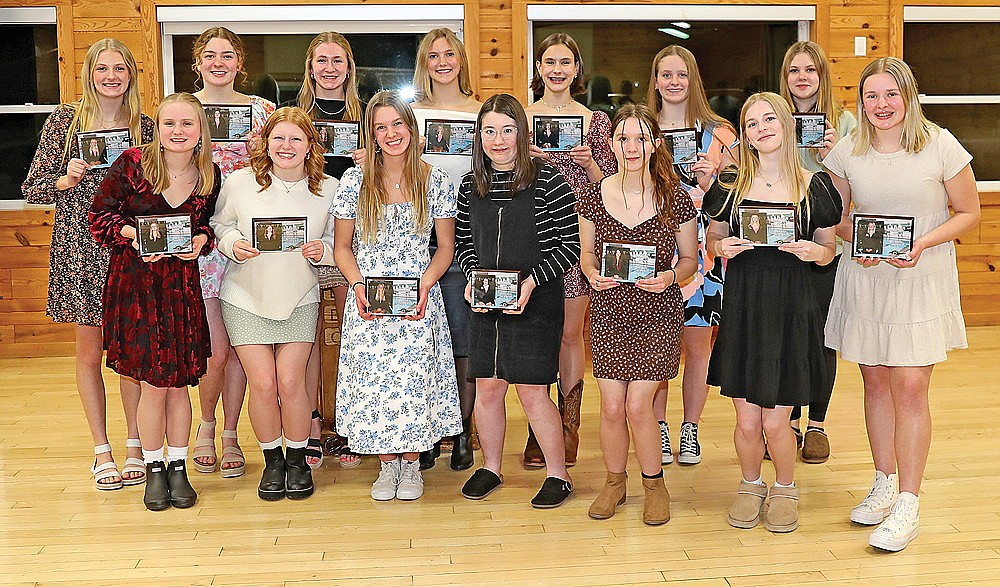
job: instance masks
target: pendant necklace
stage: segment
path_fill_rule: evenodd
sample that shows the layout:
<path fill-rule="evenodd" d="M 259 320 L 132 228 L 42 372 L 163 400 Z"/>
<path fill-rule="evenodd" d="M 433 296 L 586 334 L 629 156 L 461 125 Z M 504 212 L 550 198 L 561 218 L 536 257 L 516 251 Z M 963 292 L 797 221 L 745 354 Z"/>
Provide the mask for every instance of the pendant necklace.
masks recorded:
<path fill-rule="evenodd" d="M 778 179 L 774 180 L 773 182 L 769 182 L 759 170 L 756 176 L 760 177 L 765 184 L 767 188 L 771 188 L 778 183 L 781 182 L 783 178 L 779 175 Z"/>
<path fill-rule="evenodd" d="M 286 194 L 290 194 L 291 190 L 299 183 L 306 179 L 305 177 L 302 178 L 293 182 L 287 182 L 278 177 L 272 173 L 273 177 L 278 180 L 286 192 Z"/>
<path fill-rule="evenodd" d="M 568 107 L 573 103 L 572 101 L 565 104 L 559 105 L 554 105 L 549 103 L 542 98 L 541 102 L 547 107 L 557 112 L 559 112 L 564 109 Z"/>

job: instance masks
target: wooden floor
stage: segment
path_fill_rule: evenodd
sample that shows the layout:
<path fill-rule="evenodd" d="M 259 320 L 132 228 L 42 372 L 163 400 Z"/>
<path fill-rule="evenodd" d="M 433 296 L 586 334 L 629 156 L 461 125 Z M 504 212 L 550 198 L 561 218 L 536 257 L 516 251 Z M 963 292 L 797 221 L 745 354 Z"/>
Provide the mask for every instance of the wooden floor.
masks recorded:
<path fill-rule="evenodd" d="M 586 387 L 581 460 L 572 470 L 577 494 L 566 506 L 553 511 L 533 510 L 528 504 L 544 473 L 523 471 L 516 458 L 524 436 L 524 418 L 510 393 L 504 488 L 483 502 L 465 501 L 458 492 L 469 472 L 451 472 L 444 459 L 425 474 L 426 496 L 414 503 L 374 503 L 367 494 L 376 472 L 374 459 L 348 472 L 329 460 L 316 476 L 317 494 L 304 502 L 263 503 L 255 495 L 262 461 L 245 417 L 239 433 L 249 459 L 247 476 L 234 480 L 191 472 L 200 498 L 194 509 L 147 513 L 141 503 L 142 487 L 98 493 L 89 480 L 90 439 L 76 395 L 71 358 L 0 361 L 0 585 L 92 584 L 97 585 L 616 585 L 665 584 L 731 586 L 810 584 L 896 586 L 973 584 L 996 585 L 1000 580 L 1000 326 L 969 329 L 971 350 L 956 352 L 935 371 L 931 392 L 935 434 L 922 494 L 921 536 L 905 551 L 897 554 L 876 553 L 866 545 L 869 529 L 850 524 L 847 511 L 866 494 L 872 471 L 863 422 L 860 380 L 856 366 L 842 363 L 828 422 L 834 457 L 824 465 L 797 464 L 796 478 L 802 492 L 799 530 L 787 535 L 730 528 L 725 516 L 740 477 L 731 440 L 734 417 L 730 403 L 713 392 L 700 429 L 705 461 L 698 466 L 665 468 L 674 518 L 656 529 L 641 524 L 642 493 L 635 462 L 630 463 L 629 499 L 612 520 L 592 521 L 585 514 L 604 478 L 597 433 L 599 397 L 592 378 Z M 120 464 L 125 456 L 122 417 L 116 392 L 110 399 L 111 428 Z M 676 444 L 681 414 L 679 392 L 670 398 L 669 418 Z M 765 480 L 773 480 L 773 472 L 765 466 Z"/>

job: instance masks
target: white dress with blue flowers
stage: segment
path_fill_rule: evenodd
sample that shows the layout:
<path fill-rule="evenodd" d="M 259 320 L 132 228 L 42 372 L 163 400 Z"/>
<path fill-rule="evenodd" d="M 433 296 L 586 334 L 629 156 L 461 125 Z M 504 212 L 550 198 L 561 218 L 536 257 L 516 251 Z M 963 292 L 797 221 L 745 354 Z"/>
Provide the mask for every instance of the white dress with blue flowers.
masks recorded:
<path fill-rule="evenodd" d="M 439 284 L 430 289 L 425 318 L 411 322 L 398 317 L 381 317 L 368 321 L 361 319 L 355 302 L 345 308 L 336 396 L 336 427 L 354 452 L 365 454 L 389 454 L 430 450 L 438 439 L 460 433 L 462 425 L 451 340 Z M 354 244 L 358 266 L 363 276 L 421 277 L 431 262 L 428 247 L 431 224 L 434 218 L 452 218 L 456 216 L 456 196 L 447 172 L 433 167 L 428 182 L 428 224 L 421 233 L 414 230 L 413 204 L 387 204 L 375 243 L 366 243 L 360 237 L 360 229 L 355 229 Z M 344 173 L 330 213 L 339 219 L 355 219 L 362 176 L 361 168 L 355 167 Z"/>

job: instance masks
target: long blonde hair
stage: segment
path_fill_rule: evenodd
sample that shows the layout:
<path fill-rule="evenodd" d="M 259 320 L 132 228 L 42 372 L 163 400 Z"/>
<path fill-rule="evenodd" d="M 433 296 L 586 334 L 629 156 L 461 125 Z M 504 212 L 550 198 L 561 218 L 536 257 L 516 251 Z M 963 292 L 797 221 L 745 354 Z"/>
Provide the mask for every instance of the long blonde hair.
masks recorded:
<path fill-rule="evenodd" d="M 141 101 L 137 79 L 138 73 L 136 61 L 127 46 L 119 40 L 111 38 L 105 38 L 97 41 L 90 46 L 84 59 L 81 70 L 82 94 L 81 99 L 73 103 L 74 113 L 66 136 L 63 159 L 67 161 L 74 141 L 74 133 L 94 129 L 97 125 L 100 109 L 98 96 L 93 80 L 93 75 L 100 53 L 107 50 L 117 52 L 121 54 L 129 74 L 129 83 L 122 102 L 128 121 L 127 125 L 134 145 L 139 144 L 142 140 L 140 124 L 141 112 Z"/>
<path fill-rule="evenodd" d="M 414 232 L 420 234 L 428 231 L 429 214 L 427 196 L 427 187 L 431 167 L 422 161 L 419 145 L 419 131 L 415 115 L 409 105 L 392 91 L 380 91 L 369 101 L 364 118 L 364 144 L 369 145 L 369 154 L 365 159 L 362 169 L 363 175 L 359 196 L 357 215 L 362 240 L 367 243 L 375 243 L 384 215 L 384 208 L 388 198 L 383 187 L 385 176 L 383 153 L 375 138 L 374 115 L 377 109 L 385 107 L 393 108 L 406 125 L 410 133 L 403 173 L 406 182 L 404 194 L 414 207 Z"/>
<path fill-rule="evenodd" d="M 809 56 L 815 66 L 819 80 L 816 96 L 816 111 L 825 113 L 835 129 L 839 130 L 840 118 L 843 108 L 833 96 L 829 62 L 825 53 L 821 46 L 811 41 L 799 41 L 790 46 L 786 52 L 783 60 L 780 81 L 780 94 L 789 104 L 794 111 L 796 107 L 788 85 L 788 78 L 792 60 L 799 54 L 805 54 Z"/>
<path fill-rule="evenodd" d="M 307 112 L 311 118 L 317 118 L 315 109 L 316 92 L 312 69 L 312 60 L 314 53 L 321 44 L 330 43 L 339 45 L 344 51 L 348 65 L 347 75 L 344 82 L 345 88 L 345 109 L 343 120 L 350 121 L 359 121 L 361 116 L 361 104 L 357 86 L 356 66 L 351 46 L 344 36 L 335 32 L 329 31 L 318 34 L 310 43 L 306 51 L 304 79 L 297 98 L 298 106 Z"/>
<path fill-rule="evenodd" d="M 313 194 L 319 196 L 321 185 L 324 179 L 324 149 L 320 143 L 320 138 L 311 118 L 304 109 L 297 107 L 283 107 L 278 109 L 267 119 L 260 132 L 260 139 L 255 150 L 250 157 L 250 163 L 257 182 L 261 187 L 261 192 L 270 187 L 272 180 L 269 173 L 273 167 L 273 162 L 268 151 L 268 142 L 271 134 L 277 124 L 284 122 L 291 123 L 297 127 L 305 134 L 309 144 L 309 150 L 305 158 L 304 167 L 308 181 L 308 189 Z"/>
<path fill-rule="evenodd" d="M 710 124 L 735 130 L 729 122 L 714 112 L 709 105 L 707 97 L 695 57 L 691 51 L 679 45 L 671 45 L 658 52 L 652 62 L 650 79 L 647 91 L 646 103 L 655 118 L 662 109 L 662 98 L 657 89 L 657 80 L 659 64 L 662 59 L 672 55 L 682 59 L 688 75 L 688 91 L 685 112 L 685 126 L 693 128 Z"/>
<path fill-rule="evenodd" d="M 164 108 L 173 103 L 186 103 L 193 108 L 199 121 L 201 137 L 191 156 L 191 161 L 198 168 L 199 177 L 195 192 L 201 196 L 209 195 L 215 189 L 215 166 L 212 161 L 211 142 L 207 119 L 201 102 L 190 93 L 181 92 L 169 95 L 161 101 L 155 117 L 155 125 L 153 141 L 142 146 L 141 166 L 144 176 L 152 185 L 155 193 L 163 193 L 170 185 L 170 176 L 162 149 L 159 124 Z"/>
<path fill-rule="evenodd" d="M 807 197 L 808 184 L 805 179 L 796 146 L 796 125 L 788 102 L 780 96 L 771 92 L 760 92 L 749 97 L 741 109 L 740 122 L 739 165 L 735 181 L 731 183 L 720 181 L 720 185 L 730 190 L 726 204 L 732 206 L 732 217 L 728 220 L 731 224 L 736 220 L 737 208 L 743 200 L 760 168 L 760 160 L 758 152 L 745 137 L 746 118 L 749 108 L 759 102 L 767 102 L 772 108 L 782 127 L 782 139 L 779 168 L 781 176 L 788 179 L 788 185 L 795 199 L 794 203 L 801 219 L 804 207 L 806 223 L 811 213 L 810 203 Z"/>
<path fill-rule="evenodd" d="M 423 37 L 418 47 L 413 80 L 413 86 L 415 90 L 416 100 L 434 104 L 432 81 L 427 66 L 428 55 L 432 45 L 437 39 L 445 38 L 458 57 L 460 66 L 459 79 L 459 89 L 463 95 L 472 96 L 473 92 L 469 71 L 469 62 L 466 49 L 464 45 L 454 32 L 447 28 L 438 28 L 430 31 Z"/>
<path fill-rule="evenodd" d="M 899 144 L 908 152 L 918 153 L 926 146 L 932 134 L 940 131 L 940 127 L 925 117 L 919 101 L 917 83 L 909 66 L 902 60 L 892 57 L 873 60 L 862 73 L 858 85 L 857 110 L 858 125 L 852 132 L 854 142 L 853 155 L 863 155 L 871 149 L 874 136 L 874 127 L 864 112 L 864 84 L 869 77 L 881 73 L 889 74 L 897 82 L 905 107 L 902 133 Z"/>

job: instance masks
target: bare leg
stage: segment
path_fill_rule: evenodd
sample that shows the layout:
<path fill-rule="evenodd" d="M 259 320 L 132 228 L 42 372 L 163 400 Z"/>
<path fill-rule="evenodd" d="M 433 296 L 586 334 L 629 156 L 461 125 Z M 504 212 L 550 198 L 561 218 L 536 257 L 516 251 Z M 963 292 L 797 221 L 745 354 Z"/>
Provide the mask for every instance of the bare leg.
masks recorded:
<path fill-rule="evenodd" d="M 310 425 L 312 406 L 306 391 L 305 376 L 306 366 L 313 343 L 295 342 L 275 345 L 275 362 L 282 434 L 291 441 L 304 441 L 308 438 Z"/>
<path fill-rule="evenodd" d="M 626 412 L 625 403 L 626 399 L 627 383 L 623 381 L 604 379 L 597 379 L 601 397 L 600 430 L 601 446 L 607 471 L 611 473 L 621 473 L 626 470 L 630 438 L 626 420 Z"/>
<path fill-rule="evenodd" d="M 895 419 L 895 453 L 898 459 L 900 491 L 918 495 L 930 448 L 932 424 L 928 400 L 928 391 L 933 365 L 918 367 L 889 367 L 889 375 Z"/>
<path fill-rule="evenodd" d="M 737 417 L 736 427 L 734 431 L 734 442 L 743 478 L 748 481 L 755 481 L 761 477 L 761 463 L 764 452 L 764 443 L 762 413 L 762 407 L 751 404 L 740 398 L 732 398 Z"/>
<path fill-rule="evenodd" d="M 475 414 L 478 433 L 484 461 L 484 467 L 497 475 L 501 474 L 502 457 L 506 425 L 505 398 L 506 392 L 509 385 L 505 380 L 490 378 L 481 378 L 476 380 L 476 386 L 477 392 L 475 404 Z"/>
<path fill-rule="evenodd" d="M 216 418 L 216 410 L 226 379 L 226 367 L 230 353 L 230 341 L 222 317 L 220 300 L 216 298 L 208 298 L 204 300 L 211 341 L 212 354 L 208 361 L 208 366 L 205 374 L 199 381 L 199 393 L 200 415 L 201 419 L 207 422 L 214 422 Z M 195 458 L 197 463 L 207 466 L 213 466 L 216 460 L 210 456 L 204 456 Z M 199 438 L 213 439 L 214 428 L 210 430 L 199 431 Z"/>
<path fill-rule="evenodd" d="M 566 298 L 564 306 L 564 323 L 559 358 L 559 375 L 562 382 L 562 390 L 565 394 L 579 381 L 583 379 L 585 367 L 585 352 L 583 334 L 585 320 L 589 302 L 589 296 L 581 296 L 574 298 Z"/>
<path fill-rule="evenodd" d="M 668 400 L 669 390 L 669 381 L 663 381 L 659 386 L 657 391 L 654 396 L 653 401 L 653 413 L 655 418 L 659 421 L 666 422 L 666 408 Z"/>
<path fill-rule="evenodd" d="M 761 418 L 769 452 L 775 471 L 775 482 L 782 485 L 788 485 L 792 483 L 794 478 L 794 466 L 797 449 L 796 440 L 790 425 L 791 406 L 777 406 L 772 409 L 762 409 Z M 755 480 L 748 478 L 749 482 Z"/>
<path fill-rule="evenodd" d="M 712 349 L 713 327 L 683 327 L 681 342 L 684 355 L 684 364 L 682 384 L 683 398 L 684 422 L 698 423 L 700 419 L 707 401 L 708 395 L 707 375 Z"/>
<path fill-rule="evenodd" d="M 192 406 L 187 387 L 170 388 L 166 391 L 165 412 L 165 429 L 168 446 L 185 447 L 189 445 L 192 422 Z"/>
<path fill-rule="evenodd" d="M 106 407 L 106 395 L 101 366 L 103 350 L 102 328 L 77 324 L 75 328 L 76 350 L 76 380 L 78 392 L 93 439 L 94 447 L 108 443 Z M 112 453 L 96 455 L 97 465 L 113 460 Z M 117 483 L 121 477 L 110 477 L 108 483 Z"/>
<path fill-rule="evenodd" d="M 545 459 L 547 476 L 559 478 L 566 481 L 571 481 L 565 465 L 565 446 L 563 436 L 562 419 L 556 406 L 548 395 L 548 386 L 542 385 L 523 385 L 517 384 L 515 388 L 523 408 L 537 439 Z"/>
<path fill-rule="evenodd" d="M 235 350 L 231 348 L 225 371 L 225 379 L 222 391 L 222 398 L 224 421 L 224 430 L 237 430 L 238 423 L 245 397 L 247 385 L 247 379 L 243 367 Z M 231 446 L 239 447 L 238 439 L 223 437 L 222 442 L 223 448 Z M 228 460 L 220 468 L 225 469 L 237 468 L 241 466 L 242 462 L 234 460 Z"/>
<path fill-rule="evenodd" d="M 141 394 L 137 413 L 137 417 L 140 439 L 144 451 L 153 451 L 163 448 L 166 431 L 166 401 L 169 388 L 156 387 L 141 381 Z"/>
<path fill-rule="evenodd" d="M 859 365 L 864 383 L 865 422 L 870 446 L 876 470 L 880 471 L 887 475 L 895 473 L 897 465 L 895 450 L 895 413 L 892 396 L 890 392 L 891 381 L 888 367 Z"/>
<path fill-rule="evenodd" d="M 274 352 L 271 345 L 241 345 L 235 348 L 247 373 L 251 392 L 248 405 L 248 410 L 252 427 L 258 441 L 264 443 L 272 441 L 282 435 L 280 408 L 278 402 L 278 387 Z"/>
<path fill-rule="evenodd" d="M 632 381 L 627 384 L 627 391 L 625 397 L 625 412 L 632 434 L 636 455 L 643 473 L 649 476 L 657 475 L 662 471 L 661 458 L 661 448 L 659 428 L 652 410 L 653 399 L 660 384 L 660 381 Z"/>

